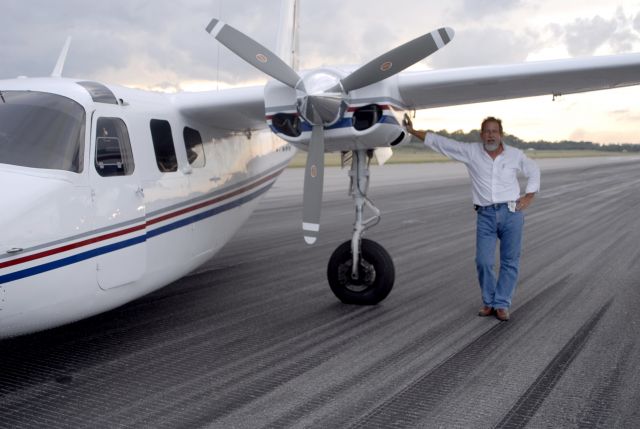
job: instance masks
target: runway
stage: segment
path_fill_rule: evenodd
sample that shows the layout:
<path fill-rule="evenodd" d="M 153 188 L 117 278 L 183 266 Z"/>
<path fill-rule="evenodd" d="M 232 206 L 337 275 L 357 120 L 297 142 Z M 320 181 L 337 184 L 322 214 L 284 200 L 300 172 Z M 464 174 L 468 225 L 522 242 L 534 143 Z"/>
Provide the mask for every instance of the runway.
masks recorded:
<path fill-rule="evenodd" d="M 0 427 L 82 427 L 347 428 L 640 427 L 640 180 L 640 158 L 541 160 L 543 190 L 526 213 L 520 279 L 509 323 L 475 315 L 481 304 L 474 266 L 475 213 L 471 206 L 469 181 L 462 166 L 451 163 L 374 167 L 369 195 L 383 214 L 380 223 L 365 235 L 385 246 L 394 259 L 397 281 L 389 297 L 378 306 L 360 307 L 339 304 L 326 283 L 326 265 L 333 249 L 352 235 L 353 205 L 347 194 L 347 170 L 327 169 L 320 238 L 314 247 L 305 246 L 301 233 L 302 169 L 287 169 L 239 234 L 203 268 L 161 290 L 111 312 L 50 331 L 0 342 Z"/>

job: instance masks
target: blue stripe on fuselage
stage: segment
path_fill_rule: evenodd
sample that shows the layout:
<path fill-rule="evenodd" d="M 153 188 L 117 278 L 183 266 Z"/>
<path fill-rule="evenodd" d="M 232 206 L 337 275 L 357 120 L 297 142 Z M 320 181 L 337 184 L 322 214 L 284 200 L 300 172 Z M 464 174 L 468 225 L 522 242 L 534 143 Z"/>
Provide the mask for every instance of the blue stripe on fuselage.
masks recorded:
<path fill-rule="evenodd" d="M 233 201 L 206 211 L 163 226 L 147 232 L 147 237 L 148 239 L 187 225 L 197 222 L 206 218 L 214 216 L 220 213 L 237 207 L 251 200 L 256 198 L 267 191 L 273 184 L 272 183 L 252 193 Z"/>
<path fill-rule="evenodd" d="M 235 208 L 258 197 L 267 191 L 275 183 L 273 182 L 252 193 L 233 201 L 214 208 L 146 232 L 146 234 L 120 242 L 111 244 L 47 263 L 0 276 L 0 284 L 9 282 L 32 276 L 66 266 L 108 253 L 145 242 L 147 240 L 165 233 Z"/>
<path fill-rule="evenodd" d="M 58 260 L 12 273 L 0 276 L 0 284 L 28 277 L 59 268 L 83 261 L 87 259 L 118 250 L 144 242 L 146 238 L 145 234 L 121 242 L 115 243 L 74 255 Z"/>

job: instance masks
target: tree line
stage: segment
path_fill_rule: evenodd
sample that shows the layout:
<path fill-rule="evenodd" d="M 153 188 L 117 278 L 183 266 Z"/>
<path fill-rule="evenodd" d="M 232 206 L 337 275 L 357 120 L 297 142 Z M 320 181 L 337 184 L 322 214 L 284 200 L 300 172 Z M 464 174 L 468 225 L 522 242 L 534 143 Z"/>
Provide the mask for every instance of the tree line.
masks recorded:
<path fill-rule="evenodd" d="M 612 152 L 640 152 L 640 144 L 602 144 L 586 141 L 580 141 L 564 140 L 556 142 L 551 142 L 542 140 L 527 142 L 513 135 L 505 134 L 503 138 L 504 143 L 523 150 L 531 149 L 538 150 L 590 150 Z M 435 131 L 437 134 L 463 142 L 481 142 L 480 131 L 476 129 L 466 133 L 461 130 L 450 132 L 445 130 Z"/>

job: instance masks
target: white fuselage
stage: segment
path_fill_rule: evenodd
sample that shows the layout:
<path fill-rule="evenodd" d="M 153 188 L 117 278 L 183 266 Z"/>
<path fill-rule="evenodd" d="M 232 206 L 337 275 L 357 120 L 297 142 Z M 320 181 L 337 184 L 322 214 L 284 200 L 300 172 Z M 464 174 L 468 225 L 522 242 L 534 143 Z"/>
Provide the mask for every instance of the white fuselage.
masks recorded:
<path fill-rule="evenodd" d="M 188 120 L 173 106 L 170 96 L 111 86 L 107 87 L 117 99 L 115 103 L 100 102 L 75 80 L 59 79 L 19 79 L 0 82 L 0 90 L 7 94 L 26 92 L 58 95 L 76 103 L 85 110 L 78 172 L 0 162 L 0 337 L 17 335 L 60 325 L 111 309 L 168 284 L 186 274 L 213 256 L 233 235 L 247 219 L 264 193 L 268 190 L 293 156 L 294 149 L 266 129 L 251 133 L 233 134 Z M 170 149 L 172 139 L 175 152 L 172 165 L 162 171 L 157 147 L 158 137 L 152 135 L 152 122 L 166 127 L 159 143 L 165 151 Z M 130 154 L 119 155 L 122 162 L 110 162 L 104 145 L 121 143 L 126 133 L 130 142 Z M 186 135 L 196 131 L 203 143 L 191 147 L 185 144 Z M 114 137 L 103 124 L 118 124 L 121 133 Z M 14 140 L 10 141 L 19 152 L 21 142 Z"/>

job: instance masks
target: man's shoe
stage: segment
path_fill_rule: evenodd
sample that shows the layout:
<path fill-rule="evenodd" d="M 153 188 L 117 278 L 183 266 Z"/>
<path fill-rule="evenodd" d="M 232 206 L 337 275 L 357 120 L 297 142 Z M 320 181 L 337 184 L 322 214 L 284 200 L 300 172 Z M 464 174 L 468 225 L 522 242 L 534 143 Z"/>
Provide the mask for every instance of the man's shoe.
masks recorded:
<path fill-rule="evenodd" d="M 494 309 L 492 307 L 486 306 L 484 306 L 479 310 L 478 315 L 478 316 L 482 317 L 486 317 L 491 315 L 494 313 Z"/>
<path fill-rule="evenodd" d="M 504 309 L 500 308 L 501 309 L 496 309 L 496 310 L 495 314 L 497 319 L 501 321 L 508 321 L 510 317 L 508 309 Z"/>

